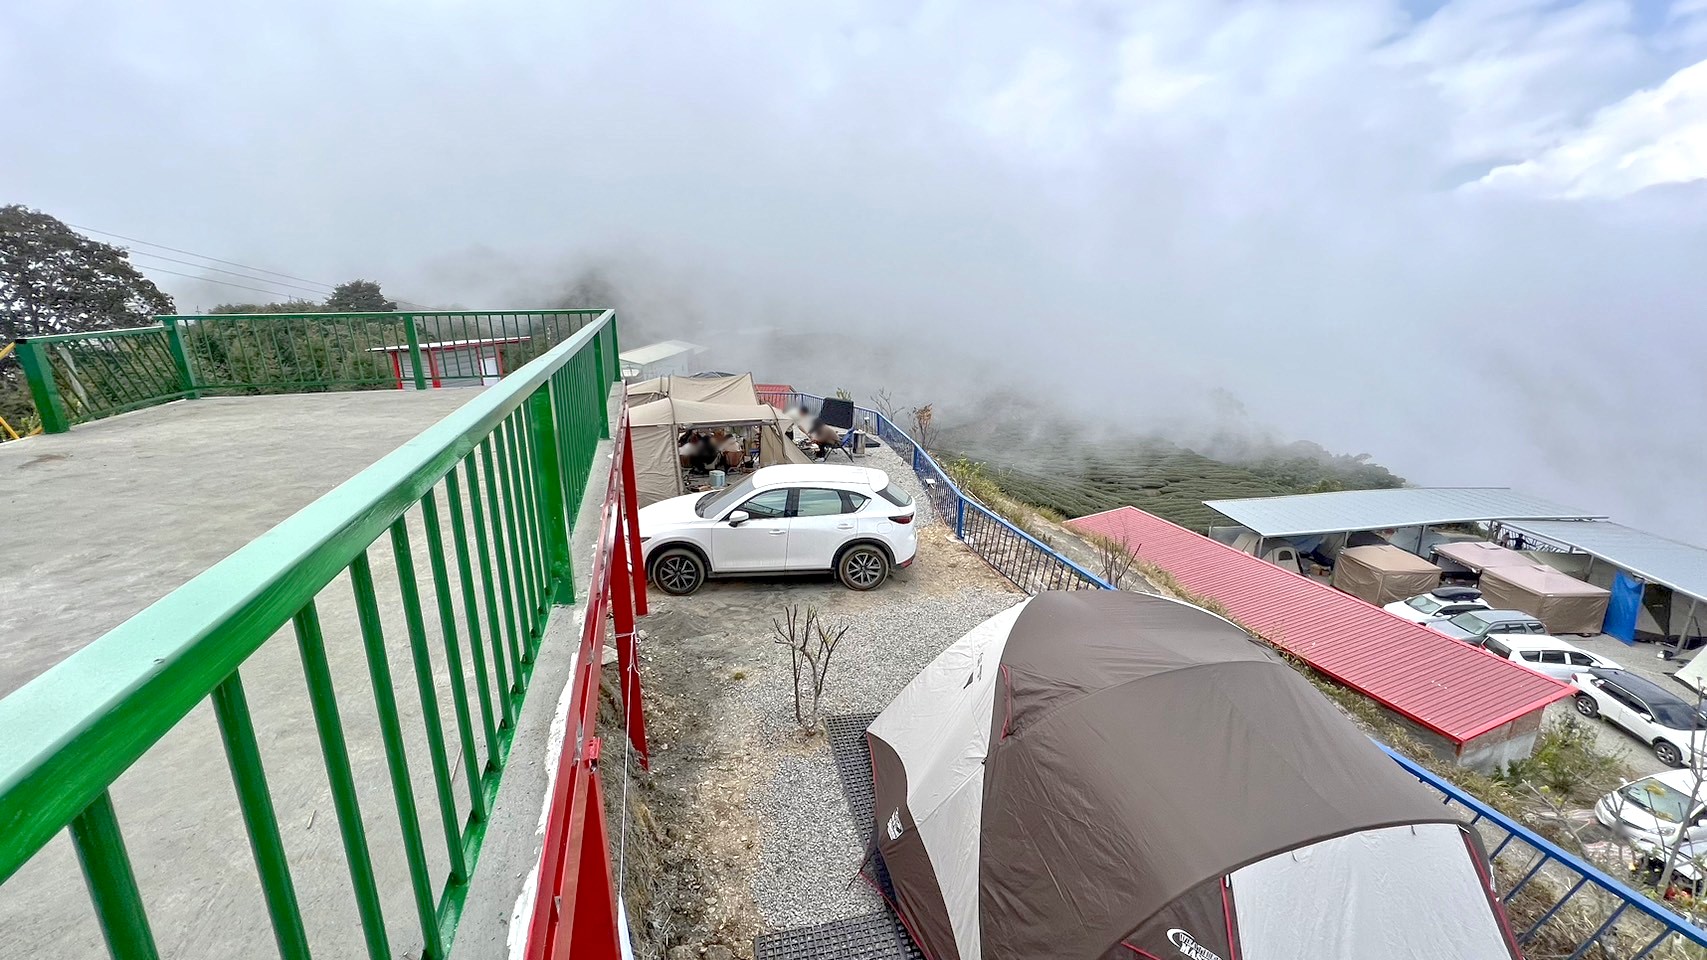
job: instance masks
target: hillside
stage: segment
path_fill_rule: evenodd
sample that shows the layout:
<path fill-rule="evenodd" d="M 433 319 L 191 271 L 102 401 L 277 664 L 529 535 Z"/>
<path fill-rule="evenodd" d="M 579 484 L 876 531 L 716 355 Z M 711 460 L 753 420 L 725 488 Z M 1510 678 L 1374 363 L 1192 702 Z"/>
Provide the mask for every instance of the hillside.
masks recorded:
<path fill-rule="evenodd" d="M 1088 425 L 1057 414 L 1045 414 L 1023 400 L 995 398 L 982 405 L 979 421 L 945 423 L 934 446 L 950 458 L 962 457 L 985 464 L 985 474 L 1011 497 L 1073 517 L 1131 504 L 1199 532 L 1225 520 L 1202 505 L 1203 500 L 1403 486 L 1404 480 L 1363 456 L 1338 455 L 1306 440 L 1283 444 L 1224 432 L 1211 436 L 1202 446 L 1217 453 L 1214 457 L 1162 437 L 1137 435 L 1108 427 Z"/>

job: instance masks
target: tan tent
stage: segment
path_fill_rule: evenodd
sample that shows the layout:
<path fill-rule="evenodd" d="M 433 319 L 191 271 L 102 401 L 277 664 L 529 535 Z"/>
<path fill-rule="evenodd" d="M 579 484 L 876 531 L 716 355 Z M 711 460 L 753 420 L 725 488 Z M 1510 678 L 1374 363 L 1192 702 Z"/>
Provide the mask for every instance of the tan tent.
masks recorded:
<path fill-rule="evenodd" d="M 730 404 L 759 404 L 751 373 L 736 376 L 699 378 L 695 377 L 669 376 L 633 382 L 626 387 L 631 407 L 666 397 L 691 401 Z"/>
<path fill-rule="evenodd" d="M 1336 560 L 1332 582 L 1334 587 L 1375 605 L 1381 605 L 1427 592 L 1440 585 L 1441 569 L 1432 564 L 1393 545 L 1353 547 L 1343 550 Z"/>
<path fill-rule="evenodd" d="M 681 431 L 690 428 L 759 427 L 760 466 L 784 463 L 810 463 L 809 459 L 796 445 L 783 438 L 782 429 L 789 421 L 772 406 L 758 403 L 710 403 L 667 397 L 631 408 L 629 414 L 637 477 L 636 482 L 639 504 L 643 506 L 687 492 L 682 478 L 677 443 Z"/>
<path fill-rule="evenodd" d="M 1434 552 L 1436 556 L 1479 573 L 1487 569 L 1501 567 L 1530 566 L 1536 562 L 1519 552 L 1489 542 L 1477 541 L 1464 541 L 1437 545 Z"/>
<path fill-rule="evenodd" d="M 1520 610 L 1542 620 L 1550 633 L 1598 634 L 1602 629 L 1610 594 L 1606 590 L 1574 578 L 1545 565 L 1533 564 L 1527 566 L 1484 569 L 1480 582 L 1484 600 L 1494 608 Z"/>

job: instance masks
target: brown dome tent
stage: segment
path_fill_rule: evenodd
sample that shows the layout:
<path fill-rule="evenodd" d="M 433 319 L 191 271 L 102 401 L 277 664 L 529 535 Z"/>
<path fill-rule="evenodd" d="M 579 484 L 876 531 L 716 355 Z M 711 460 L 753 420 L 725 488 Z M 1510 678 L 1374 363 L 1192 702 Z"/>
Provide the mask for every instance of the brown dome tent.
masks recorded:
<path fill-rule="evenodd" d="M 1492 889 L 1481 843 L 1293 670 L 1226 620 L 1179 601 L 1121 591 L 1044 593 L 997 615 L 948 648 L 903 690 L 867 731 L 874 772 L 874 841 L 888 871 L 901 917 L 929 960 L 1144 960 L 1406 960 L 1510 960 L 1519 957 Z"/>

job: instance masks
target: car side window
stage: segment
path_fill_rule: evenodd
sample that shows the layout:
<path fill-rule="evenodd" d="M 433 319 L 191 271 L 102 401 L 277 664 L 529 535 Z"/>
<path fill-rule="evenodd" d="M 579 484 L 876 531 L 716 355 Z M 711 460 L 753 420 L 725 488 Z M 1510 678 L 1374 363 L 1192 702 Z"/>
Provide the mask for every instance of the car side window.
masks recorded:
<path fill-rule="evenodd" d="M 1612 683 L 1608 682 L 1602 685 L 1601 690 L 1614 700 L 1631 709 L 1640 712 L 1646 712 L 1646 707 L 1640 701 Z"/>
<path fill-rule="evenodd" d="M 1546 634 L 1547 629 L 1544 624 L 1537 622 L 1531 622 L 1525 625 L 1526 632 L 1533 634 Z"/>
<path fill-rule="evenodd" d="M 1542 651 L 1541 662 L 1545 663 L 1563 665 L 1568 662 L 1564 651 Z"/>
<path fill-rule="evenodd" d="M 786 517 L 790 491 L 786 489 L 774 489 L 762 492 L 747 500 L 739 509 L 746 511 L 753 519 L 772 519 Z"/>
<path fill-rule="evenodd" d="M 1573 666 L 1591 667 L 1595 665 L 1595 661 L 1589 656 L 1585 654 L 1574 652 L 1569 652 L 1569 661 Z"/>
<path fill-rule="evenodd" d="M 803 488 L 798 491 L 797 507 L 795 517 L 815 517 L 836 515 L 846 512 L 841 492 L 834 490 L 810 488 Z"/>
<path fill-rule="evenodd" d="M 1502 658 L 1510 659 L 1511 649 L 1496 639 L 1490 639 L 1484 646 L 1486 650 Z"/>
<path fill-rule="evenodd" d="M 870 498 L 859 494 L 846 491 L 842 491 L 841 496 L 843 500 L 844 510 L 843 512 L 850 513 L 856 512 L 863 508 Z"/>
<path fill-rule="evenodd" d="M 1525 661 L 1534 662 L 1543 662 L 1542 651 L 1529 650 L 1521 652 L 1521 656 Z"/>

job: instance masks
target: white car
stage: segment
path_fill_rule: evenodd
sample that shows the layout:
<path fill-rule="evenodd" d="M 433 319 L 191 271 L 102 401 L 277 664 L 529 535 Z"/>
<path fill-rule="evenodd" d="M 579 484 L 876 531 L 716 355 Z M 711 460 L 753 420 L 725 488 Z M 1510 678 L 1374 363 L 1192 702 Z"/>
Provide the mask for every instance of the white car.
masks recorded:
<path fill-rule="evenodd" d="M 1388 612 L 1414 623 L 1424 624 L 1447 619 L 1463 613 L 1490 609 L 1490 605 L 1480 598 L 1480 592 L 1471 588 L 1455 587 L 1442 587 L 1424 594 L 1386 604 L 1383 608 Z"/>
<path fill-rule="evenodd" d="M 1690 765 L 1697 754 L 1707 749 L 1707 715 L 1699 707 L 1640 675 L 1622 669 L 1593 669 L 1573 675 L 1571 684 L 1578 689 L 1574 704 L 1579 713 L 1590 718 L 1601 716 L 1624 729 L 1651 747 L 1660 761 L 1674 767 Z"/>
<path fill-rule="evenodd" d="M 762 468 L 726 489 L 668 499 L 642 508 L 638 516 L 645 568 L 658 588 L 675 595 L 692 594 L 712 576 L 832 572 L 851 590 L 872 590 L 884 582 L 892 569 L 909 567 L 917 554 L 916 507 L 881 469 L 832 465 L 781 465 Z"/>
<path fill-rule="evenodd" d="M 1688 768 L 1668 771 L 1628 783 L 1602 797 L 1594 807 L 1595 818 L 1603 826 L 1640 847 L 1670 847 L 1682 829 L 1682 838 L 1690 843 L 1707 841 L 1707 786 L 1700 772 Z"/>
<path fill-rule="evenodd" d="M 1568 682 L 1577 673 L 1590 669 L 1622 669 L 1620 664 L 1551 636 L 1537 635 L 1501 635 L 1484 638 L 1483 649 L 1499 657 L 1511 660 L 1537 672 Z"/>

